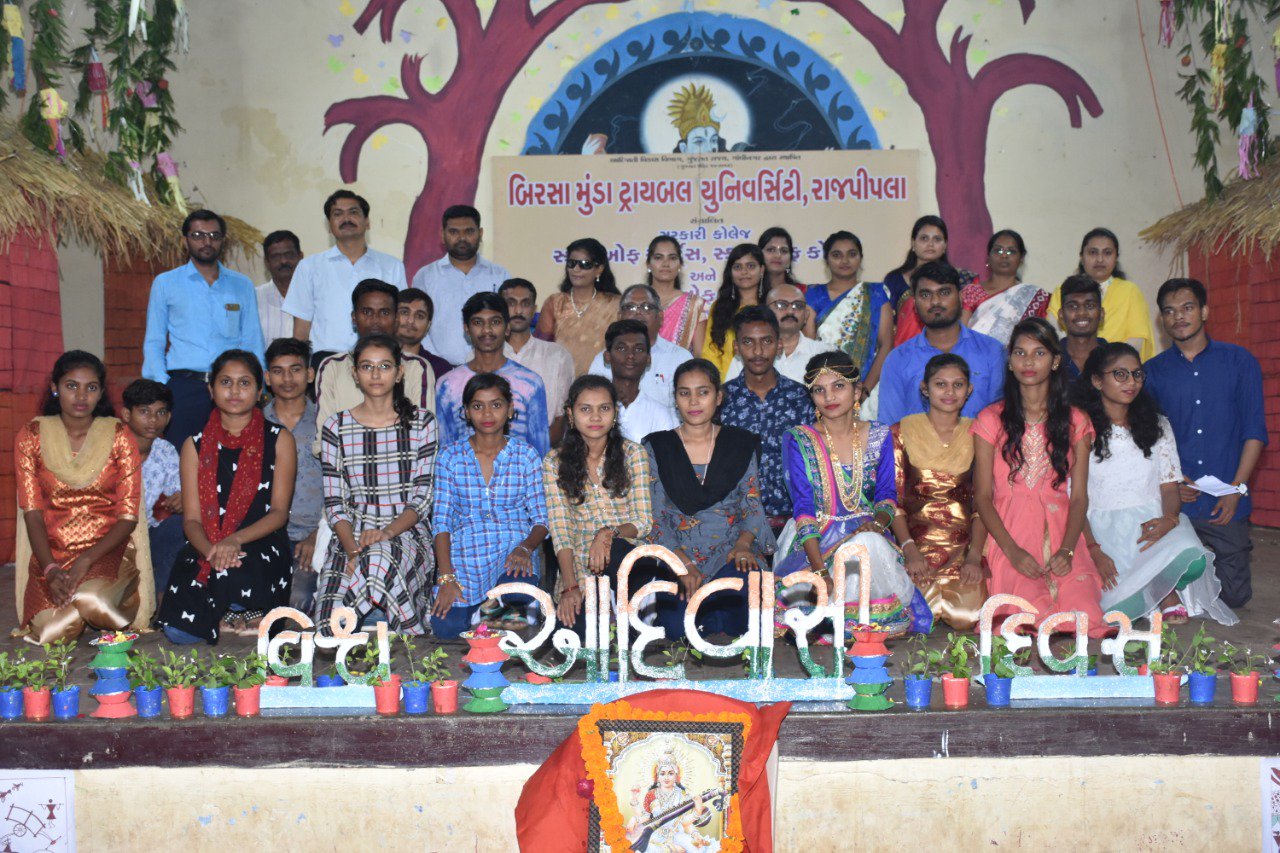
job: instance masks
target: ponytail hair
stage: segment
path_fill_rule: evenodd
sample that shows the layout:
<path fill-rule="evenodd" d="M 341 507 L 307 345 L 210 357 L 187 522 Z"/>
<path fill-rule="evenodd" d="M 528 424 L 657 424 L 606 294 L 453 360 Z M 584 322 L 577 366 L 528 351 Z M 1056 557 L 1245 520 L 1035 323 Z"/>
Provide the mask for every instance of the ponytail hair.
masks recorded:
<path fill-rule="evenodd" d="M 358 361 L 363 352 L 372 347 L 384 348 L 391 353 L 394 364 L 398 368 L 403 366 L 402 348 L 395 338 L 387 334 L 375 333 L 360 338 L 352 351 L 353 369 L 358 370 Z M 399 427 L 407 431 L 411 429 L 418 409 L 406 396 L 404 379 L 402 375 L 395 383 L 393 391 L 393 407 L 399 417 Z"/>

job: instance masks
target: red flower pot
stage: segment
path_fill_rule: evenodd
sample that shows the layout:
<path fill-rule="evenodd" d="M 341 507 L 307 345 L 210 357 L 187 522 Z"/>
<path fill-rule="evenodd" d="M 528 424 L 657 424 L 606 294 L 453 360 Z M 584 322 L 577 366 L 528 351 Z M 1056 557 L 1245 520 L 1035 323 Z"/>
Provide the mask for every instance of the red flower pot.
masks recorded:
<path fill-rule="evenodd" d="M 956 709 L 967 707 L 969 703 L 970 679 L 966 678 L 956 678 L 949 674 L 942 674 L 942 683 L 944 705 L 948 708 Z"/>
<path fill-rule="evenodd" d="M 456 713 L 458 706 L 458 689 L 459 685 L 456 680 L 444 680 L 432 683 L 431 688 L 432 703 L 434 712 L 438 714 Z"/>
<path fill-rule="evenodd" d="M 1255 671 L 1240 675 L 1233 672 L 1230 676 L 1231 692 L 1233 703 L 1250 705 L 1257 704 L 1261 677 Z"/>
<path fill-rule="evenodd" d="M 392 715 L 398 714 L 400 707 L 401 677 L 397 674 L 392 674 L 388 681 L 373 686 L 377 714 Z"/>
<path fill-rule="evenodd" d="M 289 679 L 283 676 L 277 675 L 270 675 L 266 677 L 265 686 L 280 687 L 288 686 L 289 682 Z"/>
<path fill-rule="evenodd" d="M 1181 673 L 1155 673 L 1151 676 L 1154 682 L 1155 700 L 1158 704 L 1175 705 L 1180 702 Z"/>
<path fill-rule="evenodd" d="M 887 631 L 869 628 L 855 628 L 852 632 L 855 644 L 850 653 L 859 656 L 873 656 L 886 655 L 890 652 L 884 644 L 889 635 Z"/>
<path fill-rule="evenodd" d="M 23 688 L 23 714 L 26 719 L 32 721 L 41 721 L 49 719 L 51 715 L 52 692 L 47 688 L 39 689 Z"/>
<path fill-rule="evenodd" d="M 551 678 L 532 672 L 528 672 L 525 676 L 525 681 L 530 684 L 539 685 L 549 684 L 553 681 Z"/>
<path fill-rule="evenodd" d="M 469 646 L 468 654 L 463 657 L 464 662 L 480 664 L 500 662 L 508 659 L 509 655 L 498 647 L 506 632 L 498 632 L 487 635 L 477 635 L 473 632 L 467 632 L 462 635 Z"/>
<path fill-rule="evenodd" d="M 178 719 L 186 718 L 192 716 L 194 708 L 195 685 L 190 686 L 167 687 L 165 692 L 168 702 L 171 717 Z"/>
<path fill-rule="evenodd" d="M 258 715 L 260 712 L 261 684 L 245 688 L 235 687 L 233 691 L 235 708 L 237 715 L 245 717 Z"/>

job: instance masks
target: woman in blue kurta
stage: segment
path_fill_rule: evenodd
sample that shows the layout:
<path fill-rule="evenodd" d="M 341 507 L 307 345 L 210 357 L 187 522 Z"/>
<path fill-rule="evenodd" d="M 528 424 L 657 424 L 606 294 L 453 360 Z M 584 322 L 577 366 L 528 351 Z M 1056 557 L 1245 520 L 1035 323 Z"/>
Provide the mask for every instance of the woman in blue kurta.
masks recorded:
<path fill-rule="evenodd" d="M 488 590 L 501 583 L 520 582 L 537 583 L 539 561 L 535 558 L 547 534 L 547 511 L 539 455 L 527 442 L 507 434 L 515 410 L 511 387 L 503 377 L 491 373 L 473 375 L 462 391 L 463 415 L 474 434 L 443 449 L 437 458 L 435 508 L 435 552 L 438 570 L 436 597 L 431 616 L 432 633 L 439 638 L 454 638 L 469 629 L 478 608 L 484 621 L 514 628 L 528 625 L 522 605 L 530 600 L 527 596 L 506 596 L 504 602 L 486 601 Z"/>
<path fill-rule="evenodd" d="M 836 231 L 823 242 L 824 259 L 833 277 L 826 284 L 811 286 L 804 296 L 816 315 L 817 338 L 830 346 L 847 352 L 859 369 L 859 374 L 868 392 L 878 382 L 881 366 L 893 343 L 893 312 L 887 288 L 881 283 L 862 283 L 859 279 L 863 257 L 861 241 L 849 231 Z"/>
<path fill-rule="evenodd" d="M 793 501 L 793 519 L 783 531 L 774 573 L 780 578 L 806 568 L 829 578 L 837 549 L 850 540 L 868 548 L 872 566 L 870 611 L 872 622 L 899 634 L 909 630 L 927 632 L 933 623 L 930 607 L 906 574 L 901 554 L 887 534 L 898 508 L 892 437 L 889 426 L 858 420 L 859 371 L 845 352 L 818 354 L 809 362 L 805 377 L 818 413 L 817 424 L 789 429 L 783 443 L 785 473 Z M 847 565 L 845 589 L 847 629 L 858 622 L 859 573 Z M 780 584 L 777 597 L 779 633 L 785 628 L 781 620 L 782 611 L 813 593 L 805 584 L 784 591 Z"/>

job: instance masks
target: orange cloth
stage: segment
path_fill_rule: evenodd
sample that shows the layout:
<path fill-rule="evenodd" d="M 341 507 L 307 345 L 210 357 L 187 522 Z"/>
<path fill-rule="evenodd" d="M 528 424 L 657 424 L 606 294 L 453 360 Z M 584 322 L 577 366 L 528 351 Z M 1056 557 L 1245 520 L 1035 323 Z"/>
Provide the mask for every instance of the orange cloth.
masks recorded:
<path fill-rule="evenodd" d="M 778 729 L 790 709 L 790 703 L 784 702 L 759 708 L 753 704 L 694 690 L 659 689 L 627 697 L 625 701 L 635 708 L 654 711 L 707 714 L 720 713 L 748 714 L 751 718 L 750 735 L 744 749 L 738 785 L 746 853 L 772 853 L 772 804 L 766 772 L 766 763 L 776 741 Z M 582 754 L 582 743 L 576 728 L 524 785 L 516 810 L 517 836 L 520 850 L 529 853 L 548 851 L 586 851 L 590 800 L 577 794 L 577 784 L 587 776 Z"/>
<path fill-rule="evenodd" d="M 569 293 L 558 293 L 549 298 L 542 310 L 552 310 L 555 321 L 554 341 L 567 349 L 574 360 L 574 377 L 581 376 L 587 373 L 594 358 L 604 347 L 605 333 L 609 325 L 617 319 L 620 295 L 598 292 L 584 304 L 578 303 L 583 314 L 579 316 Z"/>

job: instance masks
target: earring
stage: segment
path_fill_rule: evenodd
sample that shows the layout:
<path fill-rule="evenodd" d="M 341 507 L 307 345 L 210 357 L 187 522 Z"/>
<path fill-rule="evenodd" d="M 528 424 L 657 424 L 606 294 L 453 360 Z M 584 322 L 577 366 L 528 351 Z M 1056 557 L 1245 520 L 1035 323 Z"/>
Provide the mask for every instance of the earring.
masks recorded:
<path fill-rule="evenodd" d="M 517 420 L 518 416 L 518 411 L 513 410 L 509 418 L 508 423 L 513 423 Z"/>
<path fill-rule="evenodd" d="M 59 396 L 58 392 L 53 390 L 52 395 L 55 399 L 56 398 Z"/>

